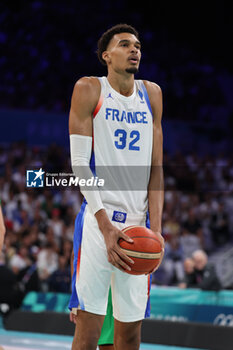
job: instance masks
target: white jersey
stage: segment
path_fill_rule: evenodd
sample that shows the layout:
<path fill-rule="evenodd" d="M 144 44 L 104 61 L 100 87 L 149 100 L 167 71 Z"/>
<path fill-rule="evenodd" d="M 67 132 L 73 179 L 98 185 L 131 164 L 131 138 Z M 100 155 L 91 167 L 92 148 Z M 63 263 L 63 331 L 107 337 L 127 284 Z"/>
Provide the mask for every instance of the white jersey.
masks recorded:
<path fill-rule="evenodd" d="M 147 92 L 143 81 L 135 79 L 134 90 L 131 96 L 127 97 L 122 95 L 112 88 L 106 77 L 99 78 L 101 85 L 101 91 L 100 98 L 93 117 L 93 152 L 91 162 L 91 167 L 93 171 L 98 178 L 103 178 L 105 182 L 104 190 L 99 190 L 105 209 L 115 209 L 121 212 L 140 214 L 145 215 L 148 208 L 147 191 L 150 175 L 150 171 L 152 155 L 153 135 L 153 118 L 150 104 Z"/>

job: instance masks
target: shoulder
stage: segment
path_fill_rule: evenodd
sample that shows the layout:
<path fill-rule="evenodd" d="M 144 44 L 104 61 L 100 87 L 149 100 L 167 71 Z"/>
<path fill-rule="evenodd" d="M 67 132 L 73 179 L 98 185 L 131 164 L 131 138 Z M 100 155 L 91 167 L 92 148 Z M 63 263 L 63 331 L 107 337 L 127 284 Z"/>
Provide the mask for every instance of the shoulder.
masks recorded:
<path fill-rule="evenodd" d="M 158 118 L 158 120 L 161 120 L 162 112 L 162 91 L 159 85 L 153 82 L 145 80 L 143 80 L 143 82 L 146 88 L 150 102 L 154 117 Z"/>
<path fill-rule="evenodd" d="M 96 105 L 98 102 L 101 90 L 100 80 L 96 77 L 82 77 L 75 83 L 73 91 L 72 100 L 73 103 L 87 103 L 88 101 L 89 106 Z"/>
<path fill-rule="evenodd" d="M 159 85 L 153 82 L 147 80 L 143 80 L 143 82 L 147 90 L 148 94 L 157 95 L 161 95 L 162 93 L 162 91 Z"/>
<path fill-rule="evenodd" d="M 98 78 L 96 77 L 86 77 L 86 76 L 77 80 L 74 87 L 75 90 L 81 90 L 79 91 L 89 92 L 97 90 L 97 91 L 99 90 L 100 92 L 100 83 Z"/>

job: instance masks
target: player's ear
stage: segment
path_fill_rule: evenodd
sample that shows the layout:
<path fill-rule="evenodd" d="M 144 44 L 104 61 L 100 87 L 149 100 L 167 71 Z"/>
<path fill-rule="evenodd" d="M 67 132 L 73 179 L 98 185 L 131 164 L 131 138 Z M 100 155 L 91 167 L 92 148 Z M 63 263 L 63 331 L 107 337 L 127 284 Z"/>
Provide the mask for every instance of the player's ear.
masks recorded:
<path fill-rule="evenodd" d="M 110 63 L 110 56 L 108 51 L 104 51 L 102 54 L 102 56 L 103 60 L 107 63 L 106 64 Z"/>

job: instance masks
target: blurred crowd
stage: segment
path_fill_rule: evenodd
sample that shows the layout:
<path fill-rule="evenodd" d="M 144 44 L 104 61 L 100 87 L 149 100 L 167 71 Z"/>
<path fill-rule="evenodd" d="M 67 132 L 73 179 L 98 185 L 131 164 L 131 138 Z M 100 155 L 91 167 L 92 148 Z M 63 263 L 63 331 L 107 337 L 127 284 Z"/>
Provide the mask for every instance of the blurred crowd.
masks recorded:
<path fill-rule="evenodd" d="M 83 75 L 106 75 L 106 69 L 99 63 L 95 54 L 98 39 L 104 31 L 114 24 L 121 22 L 126 11 L 128 21 L 139 30 L 142 43 L 142 61 L 138 78 L 152 80 L 161 86 L 164 97 L 164 115 L 170 119 L 201 120 L 207 122 L 211 120 L 217 123 L 230 123 L 230 117 L 233 111 L 232 99 L 229 93 L 233 87 L 233 75 L 225 64 L 216 64 L 208 58 L 203 49 L 202 54 L 192 48 L 189 36 L 184 43 L 177 32 L 176 42 L 173 36 L 168 33 L 173 30 L 171 17 L 170 27 L 163 25 L 163 21 L 155 28 L 150 28 L 135 3 L 127 9 L 127 4 L 123 0 L 115 3 L 100 1 L 100 5 L 94 8 L 95 14 L 86 26 L 85 22 L 93 10 L 90 3 L 83 3 L 80 7 L 76 1 L 64 2 L 51 1 L 47 2 L 36 0 L 32 1 L 11 2 L 3 1 L 1 5 L 0 25 L 1 23 L 0 40 L 3 54 L 0 59 L 1 87 L 0 102 L 1 107 L 20 108 L 68 113 L 71 94 L 75 81 Z"/>
<path fill-rule="evenodd" d="M 197 251 L 202 250 L 211 256 L 215 252 L 227 245 L 231 246 L 233 239 L 233 215 L 232 217 L 233 203 L 232 193 L 233 187 L 233 159 L 220 154 L 216 157 L 206 156 L 201 157 L 194 153 L 185 156 L 179 153 L 173 156 L 165 155 L 164 160 L 165 184 L 165 201 L 163 217 L 163 232 L 166 242 L 165 257 L 157 277 L 155 280 L 160 283 L 167 285 L 177 285 L 185 279 L 186 265 L 189 265 L 189 259 L 193 259 L 193 254 Z M 196 264 L 192 264 L 194 268 Z"/>
<path fill-rule="evenodd" d="M 0 195 L 6 230 L 3 252 L 0 259 L 0 265 L 6 268 L 0 270 L 0 283 L 8 289 L 7 298 L 17 305 L 28 290 L 45 291 L 53 291 L 69 293 L 71 281 L 70 272 L 70 262 L 75 218 L 80 207 L 81 199 L 79 191 L 70 189 L 64 191 L 44 189 L 34 189 L 26 188 L 26 169 L 41 166 L 49 172 L 53 169 L 66 170 L 65 156 L 69 159 L 65 152 L 53 145 L 48 149 L 40 149 L 36 147 L 29 150 L 24 143 L 17 143 L 0 149 Z M 1 295 L 5 292 L 1 286 Z"/>
<path fill-rule="evenodd" d="M 26 169 L 42 168 L 45 172 L 56 172 L 56 168 L 65 173 L 70 173 L 69 152 L 59 146 L 52 145 L 48 148 L 29 147 L 23 142 L 0 147 L 0 195 L 6 230 L 5 242 L 0 261 L 0 283 L 6 287 L 5 277 L 15 287 L 11 289 L 13 296 L 8 293 L 8 297 L 16 301 L 15 293 L 19 293 L 19 301 L 28 290 L 65 292 L 70 293 L 70 260 L 72 249 L 74 222 L 82 201 L 80 193 L 77 188 L 26 188 Z M 154 274 L 154 283 L 166 285 L 180 285 L 184 286 L 187 261 L 198 250 L 203 250 L 209 255 L 232 241 L 232 219 L 233 201 L 232 197 L 233 181 L 233 160 L 220 155 L 216 158 L 202 158 L 194 154 L 186 156 L 179 154 L 172 156 L 165 154 L 164 161 L 165 185 L 165 201 L 163 217 L 163 232 L 166 242 L 165 257 L 160 269 Z"/>

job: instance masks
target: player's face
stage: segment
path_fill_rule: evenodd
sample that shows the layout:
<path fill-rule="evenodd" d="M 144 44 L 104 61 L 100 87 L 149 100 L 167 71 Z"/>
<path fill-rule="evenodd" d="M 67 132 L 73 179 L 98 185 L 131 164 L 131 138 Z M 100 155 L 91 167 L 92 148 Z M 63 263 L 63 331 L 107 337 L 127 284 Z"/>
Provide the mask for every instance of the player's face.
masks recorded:
<path fill-rule="evenodd" d="M 113 68 L 117 73 L 124 72 L 135 74 L 138 70 L 141 57 L 141 45 L 139 41 L 136 36 L 130 33 L 121 33 L 115 35 L 110 42 L 107 49 L 103 54 L 103 57 L 106 61 L 109 67 Z"/>

